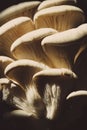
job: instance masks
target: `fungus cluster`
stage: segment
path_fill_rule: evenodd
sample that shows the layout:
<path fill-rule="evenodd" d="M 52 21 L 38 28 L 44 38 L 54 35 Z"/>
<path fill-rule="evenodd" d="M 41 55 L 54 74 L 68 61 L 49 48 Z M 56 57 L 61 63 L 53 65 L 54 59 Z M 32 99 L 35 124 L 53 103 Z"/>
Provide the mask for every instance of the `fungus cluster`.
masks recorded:
<path fill-rule="evenodd" d="M 12 110 L 4 111 L 1 115 L 2 118 L 9 118 L 17 116 L 23 118 L 21 117 L 32 118 L 36 120 L 40 119 L 51 120 L 58 120 L 63 118 L 62 111 L 63 105 L 69 103 L 75 104 L 74 100 L 81 103 L 79 110 L 83 106 L 87 105 L 86 101 L 85 104 L 76 98 L 79 97 L 83 100 L 86 100 L 81 97 L 87 97 L 87 81 L 86 76 L 87 78 L 86 68 L 87 62 L 86 58 L 87 54 L 87 27 L 86 18 L 85 14 L 83 10 L 77 6 L 78 2 L 75 0 L 46 0 L 42 2 L 38 1 L 26 2 L 19 3 L 21 4 L 14 5 L 4 10 L 0 14 L 0 98 L 0 102 L 3 106 L 3 102 L 12 107 Z M 64 114 L 66 117 L 66 113 L 70 114 L 71 116 L 67 117 L 69 122 L 74 120 L 78 118 L 78 116 L 72 116 L 72 115 L 73 111 L 67 112 L 66 109 Z M 74 108 L 76 111 L 77 107 Z"/>

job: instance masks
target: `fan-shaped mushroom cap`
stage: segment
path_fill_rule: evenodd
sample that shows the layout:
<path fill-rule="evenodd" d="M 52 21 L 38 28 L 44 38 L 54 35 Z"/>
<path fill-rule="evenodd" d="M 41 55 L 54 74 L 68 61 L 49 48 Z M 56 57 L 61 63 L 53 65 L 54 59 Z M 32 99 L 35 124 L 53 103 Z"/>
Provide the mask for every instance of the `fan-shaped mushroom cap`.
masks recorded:
<path fill-rule="evenodd" d="M 24 34 L 30 31 L 34 30 L 34 25 L 31 19 L 27 17 L 18 17 L 20 18 L 16 18 L 12 20 L 1 26 L 0 31 L 0 54 L 2 55 L 6 55 L 12 57 L 11 53 L 10 52 L 10 47 L 13 42 L 19 37 Z"/>
<path fill-rule="evenodd" d="M 50 27 L 55 29 L 59 31 L 63 31 L 71 28 L 76 27 L 81 24 L 85 22 L 85 17 L 83 11 L 79 8 L 74 6 L 66 5 L 62 5 L 60 6 L 55 6 L 44 9 L 37 12 L 34 16 L 34 20 L 36 28 L 43 28 L 41 27 L 45 28 L 47 27 L 51 28 Z"/>
<path fill-rule="evenodd" d="M 0 78 L 3 77 L 5 77 L 4 72 L 5 69 L 7 65 L 11 63 L 12 61 L 13 63 L 13 59 L 10 58 L 6 56 L 0 56 Z"/>
<path fill-rule="evenodd" d="M 48 83 L 53 84 L 54 84 L 54 83 L 59 85 L 63 85 L 61 86 L 65 85 L 64 87 L 67 87 L 64 83 L 63 80 L 68 84 L 69 82 L 67 81 L 74 79 L 78 78 L 77 77 L 75 73 L 68 69 L 63 68 L 59 69 L 55 68 L 57 69 L 52 69 L 48 68 L 50 69 L 43 70 L 37 73 L 33 76 L 33 79 L 36 84 L 36 85 L 40 84 L 42 85 L 40 86 L 38 86 L 36 86 L 41 88 L 38 88 L 39 91 L 40 89 L 43 93 L 43 89 L 42 91 L 43 87 L 41 87 L 41 86 L 44 86 L 45 88 L 44 84 L 48 84 L 46 83 L 50 84 Z"/>
<path fill-rule="evenodd" d="M 42 2 L 41 3 L 38 7 L 38 10 L 42 10 L 42 9 L 54 6 L 65 5 L 72 5 L 76 4 L 76 0 L 46 0 Z"/>
<path fill-rule="evenodd" d="M 58 116 L 61 110 L 61 105 L 65 100 L 66 96 L 73 90 L 73 82 L 76 78 L 76 75 L 71 71 L 67 69 L 63 69 L 63 68 L 61 69 L 49 69 L 41 71 L 37 73 L 33 76 L 33 80 L 35 83 L 38 90 L 38 91 L 42 97 L 46 106 L 47 112 L 47 113 L 46 117 L 49 119 L 53 119 L 57 116 Z"/>
<path fill-rule="evenodd" d="M 85 46 L 87 46 L 86 44 L 87 40 L 87 33 L 84 29 L 84 26 L 86 30 L 87 26 L 87 25 L 83 24 L 83 28 L 82 29 L 82 25 L 76 28 L 67 30 L 59 33 L 54 34 L 43 39 L 41 45 L 42 45 L 45 52 L 52 62 L 53 64 L 54 62 L 54 66 L 60 68 L 69 68 L 71 69 L 74 63 L 74 58 L 77 53 L 79 49 Z"/>
<path fill-rule="evenodd" d="M 30 2 L 23 2 L 16 5 L 11 6 L 4 10 L 0 13 L 0 25 L 1 25 L 12 19 L 22 16 L 27 16 L 31 18 L 33 18 L 34 13 L 35 13 L 37 8 L 40 3 L 40 1 L 34 1 Z"/>
<path fill-rule="evenodd" d="M 22 59 L 24 58 L 33 60 L 45 63 L 50 66 L 52 66 L 52 64 L 44 52 L 41 46 L 41 42 L 44 37 L 51 35 L 55 33 L 57 33 L 57 31 L 51 28 L 41 28 L 43 29 L 38 29 L 25 34 L 25 35 L 22 36 L 13 43 L 11 47 L 11 51 L 13 55 L 16 59 Z"/>
<path fill-rule="evenodd" d="M 28 88 L 31 82 L 32 78 L 32 77 L 35 73 L 41 70 L 48 68 L 48 67 L 43 64 L 30 60 L 22 59 L 24 60 L 21 60 L 15 61 L 8 65 L 5 70 L 5 75 L 12 81 L 17 84 L 19 84 L 24 90 L 27 86 Z"/>

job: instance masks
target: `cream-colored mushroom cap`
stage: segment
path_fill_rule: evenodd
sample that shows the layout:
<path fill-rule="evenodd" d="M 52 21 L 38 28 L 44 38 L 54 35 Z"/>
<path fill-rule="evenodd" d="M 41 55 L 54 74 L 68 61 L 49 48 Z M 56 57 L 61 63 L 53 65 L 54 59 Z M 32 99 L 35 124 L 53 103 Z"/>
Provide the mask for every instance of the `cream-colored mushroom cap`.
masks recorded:
<path fill-rule="evenodd" d="M 33 18 L 34 13 L 35 13 L 37 8 L 40 3 L 40 1 L 33 1 L 31 2 L 24 2 L 11 6 L 4 10 L 0 13 L 0 25 L 1 25 L 12 19 L 22 16 L 27 16 L 31 18 Z"/>
<path fill-rule="evenodd" d="M 32 31 L 28 33 L 27 33 L 19 38 L 13 43 L 11 47 L 11 51 L 13 55 L 16 59 L 22 59 L 24 58 L 33 60 L 37 61 L 42 62 L 50 66 L 52 66 L 52 64 L 44 52 L 41 46 L 41 42 L 44 37 L 51 35 L 55 33 L 57 33 L 57 31 L 51 28 L 43 28 L 39 29 Z"/>
<path fill-rule="evenodd" d="M 57 67 L 61 68 L 63 67 L 68 68 L 72 68 L 73 64 L 74 64 L 74 60 L 75 56 L 80 48 L 82 48 L 86 46 L 87 46 L 86 44 L 87 40 L 87 32 L 85 31 L 84 30 L 84 25 L 86 30 L 87 26 L 87 25 L 83 24 L 83 28 L 82 29 L 82 25 L 76 28 L 71 29 L 58 33 L 54 34 L 43 39 L 41 44 L 45 52 L 52 62 L 53 64 L 54 62 L 54 66 Z"/>
<path fill-rule="evenodd" d="M 34 16 L 34 20 L 36 28 L 43 28 L 41 27 L 45 28 L 47 27 L 51 28 L 50 27 L 55 29 L 59 31 L 63 31 L 68 29 L 76 27 L 81 24 L 85 22 L 85 18 L 84 13 L 80 8 L 74 6 L 66 5 L 62 5 L 60 6 L 55 6 L 44 9 L 37 12 Z"/>
<path fill-rule="evenodd" d="M 5 70 L 5 74 L 8 78 L 9 79 L 15 83 L 19 85 L 23 88 L 26 89 L 26 87 L 30 87 L 28 86 L 30 85 L 32 80 L 32 76 L 37 72 L 47 68 L 49 68 L 43 64 L 30 60 L 24 59 L 22 60 L 18 60 L 13 62 L 7 66 Z"/>
<path fill-rule="evenodd" d="M 61 69 L 57 69 L 57 68 L 55 69 L 55 68 L 50 68 L 45 70 L 43 70 L 37 73 L 33 76 L 33 80 L 38 80 L 42 76 L 44 78 L 46 77 L 48 78 L 49 77 L 53 78 L 53 77 L 56 77 L 56 78 L 54 78 L 55 81 L 58 82 L 58 79 L 60 80 L 62 80 L 62 79 L 72 79 L 72 78 L 77 78 L 76 74 L 70 70 L 69 69 L 61 68 Z M 51 82 L 51 80 L 48 81 Z M 57 78 L 59 78 L 57 79 Z M 56 79 L 57 79 L 57 80 Z"/>
<path fill-rule="evenodd" d="M 87 91 L 85 90 L 80 90 L 72 92 L 67 96 L 66 100 L 67 98 L 67 100 L 72 99 L 76 97 L 85 96 L 87 96 Z"/>
<path fill-rule="evenodd" d="M 27 17 L 18 17 L 20 18 L 16 18 L 8 22 L 0 27 L 0 54 L 2 55 L 6 55 L 12 57 L 12 54 L 10 52 L 10 47 L 13 42 L 22 35 L 30 31 L 34 30 L 34 25 L 31 19 Z"/>
<path fill-rule="evenodd" d="M 60 86 L 61 88 L 66 87 L 67 87 L 68 90 L 68 85 L 66 85 L 65 84 L 66 81 L 66 84 L 68 84 L 70 80 L 71 83 L 73 79 L 77 79 L 77 77 L 75 73 L 68 69 L 62 68 L 60 69 L 51 69 L 43 70 L 35 74 L 34 73 L 33 80 L 35 83 L 39 92 L 43 94 L 44 94 L 44 90 L 47 88 L 44 88 L 48 85 L 46 84 L 50 84 L 50 86 L 54 85 L 55 83 L 56 86 Z"/>
<path fill-rule="evenodd" d="M 46 0 L 42 2 L 41 3 L 38 7 L 38 10 L 42 10 L 42 9 L 54 6 L 65 5 L 72 5 L 76 4 L 76 0 Z"/>

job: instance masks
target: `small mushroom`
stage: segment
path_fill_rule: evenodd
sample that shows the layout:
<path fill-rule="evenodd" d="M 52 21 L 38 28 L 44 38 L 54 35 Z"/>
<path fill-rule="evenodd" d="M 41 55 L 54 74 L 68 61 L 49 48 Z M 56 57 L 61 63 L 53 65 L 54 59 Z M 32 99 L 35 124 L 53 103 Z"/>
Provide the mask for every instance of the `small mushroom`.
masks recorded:
<path fill-rule="evenodd" d="M 8 21 L 21 16 L 27 16 L 31 18 L 32 19 L 34 14 L 35 14 L 36 11 L 38 6 L 40 3 L 40 1 L 34 1 L 30 2 L 23 2 L 9 7 L 1 12 L 0 13 L 0 25 L 4 24 L 4 23 L 8 22 Z"/>
<path fill-rule="evenodd" d="M 37 89 L 39 93 L 43 99 L 44 102 L 46 106 L 46 118 L 50 119 L 50 120 L 54 119 L 58 117 L 61 111 L 61 106 L 66 99 L 67 95 L 71 92 L 73 91 L 74 80 L 75 81 L 77 77 L 72 71 L 71 71 L 67 69 L 61 68 L 63 69 L 49 69 L 41 71 L 37 73 L 33 76 L 33 81 L 35 82 L 36 86 Z"/>
<path fill-rule="evenodd" d="M 41 3 L 38 7 L 38 10 L 42 10 L 42 9 L 54 6 L 65 5 L 75 5 L 76 4 L 76 0 L 46 0 L 42 2 Z"/>
<path fill-rule="evenodd" d="M 5 77 L 4 72 L 5 69 L 7 65 L 14 61 L 14 60 L 6 56 L 0 56 L 0 78 Z"/>
<path fill-rule="evenodd" d="M 20 86 L 24 89 L 26 89 L 26 88 L 30 86 L 28 85 L 32 86 L 30 85 L 32 80 L 32 76 L 37 72 L 42 70 L 45 69 L 49 68 L 49 67 L 45 65 L 31 60 L 23 59 L 22 60 L 18 60 L 13 62 L 6 67 L 5 70 L 5 74 L 8 78 L 9 79 Z"/>
<path fill-rule="evenodd" d="M 0 27 L 0 55 L 6 55 L 12 57 L 12 54 L 10 52 L 10 47 L 13 42 L 22 35 L 30 31 L 34 30 L 34 25 L 31 19 L 27 17 L 18 17 L 20 18 L 16 18 L 8 22 Z"/>
<path fill-rule="evenodd" d="M 34 16 L 35 27 L 38 29 L 39 28 L 45 28 L 50 27 L 48 28 L 53 28 L 59 31 L 63 31 L 71 28 L 74 28 L 85 22 L 85 16 L 83 11 L 79 8 L 74 6 L 66 5 L 63 5 L 59 6 L 55 6 L 44 9 L 37 12 Z"/>
<path fill-rule="evenodd" d="M 74 64 L 75 57 L 78 51 L 82 48 L 86 46 L 87 46 L 86 44 L 87 40 L 87 32 L 84 30 L 87 28 L 87 24 L 84 24 L 76 28 L 71 29 L 58 33 L 54 34 L 43 39 L 41 44 L 43 48 L 43 49 L 54 65 L 55 67 L 60 68 L 67 68 L 72 69 Z"/>
<path fill-rule="evenodd" d="M 57 31 L 51 28 L 40 28 L 42 29 L 38 29 L 30 32 L 28 33 L 27 33 L 19 38 L 13 43 L 11 47 L 11 51 L 13 55 L 16 59 L 22 59 L 24 58 L 33 60 L 44 63 L 50 66 L 52 66 L 52 64 L 44 52 L 41 46 L 41 42 L 44 37 L 51 35 L 55 33 L 57 33 Z"/>

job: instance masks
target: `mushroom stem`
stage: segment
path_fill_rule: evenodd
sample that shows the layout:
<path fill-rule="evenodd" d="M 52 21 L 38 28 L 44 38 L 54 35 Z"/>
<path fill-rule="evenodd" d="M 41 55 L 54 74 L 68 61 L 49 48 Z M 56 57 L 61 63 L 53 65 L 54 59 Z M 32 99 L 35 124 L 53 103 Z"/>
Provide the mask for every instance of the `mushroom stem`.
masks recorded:
<path fill-rule="evenodd" d="M 43 100 L 46 107 L 46 118 L 52 120 L 53 120 L 58 117 L 59 117 L 59 116 L 61 112 L 61 108 L 63 104 L 63 103 L 66 99 L 67 95 L 72 91 L 73 91 L 73 83 L 75 82 L 72 82 L 76 79 L 76 75 L 71 71 L 67 69 L 63 69 L 64 68 L 60 69 L 49 69 L 41 71 L 37 73 L 33 76 L 33 79 L 36 85 L 38 91 Z"/>
<path fill-rule="evenodd" d="M 58 86 L 55 84 L 53 84 L 50 88 L 50 85 L 48 84 L 46 84 L 46 88 L 44 94 L 44 101 L 46 105 L 46 109 L 47 113 L 46 117 L 51 120 L 52 119 L 53 119 L 58 115 L 55 113 L 59 113 L 60 109 L 61 95 L 61 91 L 60 86 Z"/>

